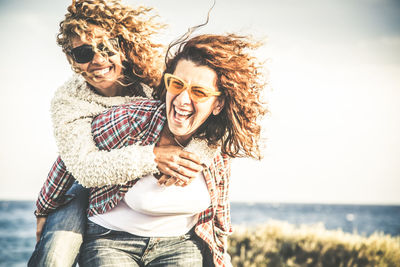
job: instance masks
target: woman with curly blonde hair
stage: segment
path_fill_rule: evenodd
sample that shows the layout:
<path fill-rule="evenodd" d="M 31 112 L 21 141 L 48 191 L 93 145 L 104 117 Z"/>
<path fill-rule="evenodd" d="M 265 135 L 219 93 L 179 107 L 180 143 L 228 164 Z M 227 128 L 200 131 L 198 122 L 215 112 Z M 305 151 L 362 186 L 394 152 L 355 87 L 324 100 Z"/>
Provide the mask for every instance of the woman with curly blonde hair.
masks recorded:
<path fill-rule="evenodd" d="M 68 11 L 60 25 L 57 40 L 76 74 L 57 90 L 51 104 L 51 110 L 56 142 L 60 155 L 54 164 L 39 194 L 35 214 L 37 218 L 37 244 L 28 266 L 72 266 L 76 260 L 83 237 L 87 220 L 85 213 L 88 201 L 88 193 L 81 185 L 87 187 L 121 185 L 151 173 L 160 173 L 178 178 L 178 184 L 183 186 L 197 175 L 201 168 L 199 157 L 177 146 L 134 145 L 109 152 L 99 151 L 93 140 L 90 126 L 94 116 L 114 106 L 142 98 L 151 97 L 152 87 L 160 82 L 160 50 L 162 46 L 151 41 L 153 36 L 165 26 L 156 21 L 151 8 L 142 7 L 134 8 L 122 4 L 117 0 L 76 0 L 68 7 Z"/>
<path fill-rule="evenodd" d="M 135 182 L 126 184 L 122 187 L 106 188 L 108 193 L 106 197 L 100 196 L 98 188 L 90 190 L 87 229 L 81 250 L 80 265 L 89 266 L 231 266 L 230 257 L 227 252 L 227 238 L 232 231 L 229 198 L 230 160 L 237 157 L 244 157 L 260 158 L 260 130 L 259 119 L 267 112 L 260 98 L 260 94 L 264 86 L 260 65 L 257 60 L 249 54 L 249 50 L 257 48 L 260 44 L 247 37 L 242 37 L 235 35 L 200 35 L 182 43 L 173 57 L 167 59 L 163 80 L 154 93 L 154 100 L 140 100 L 113 108 L 95 117 L 92 123 L 92 131 L 94 140 L 100 149 L 108 151 L 133 144 L 154 143 L 158 145 L 177 145 L 187 148 L 203 142 L 207 142 L 207 149 L 197 146 L 197 151 L 202 155 L 207 155 L 202 171 L 187 187 L 158 187 L 159 181 L 152 175 L 145 176 Z"/>
<path fill-rule="evenodd" d="M 131 7 L 123 5 L 118 1 L 93 0 L 79 1 L 73 1 L 69 8 L 64 20 L 60 23 L 60 30 L 57 37 L 57 42 L 66 54 L 71 56 L 69 60 L 74 70 L 90 77 L 91 74 L 82 69 L 79 61 L 74 60 L 75 53 L 71 54 L 73 37 L 79 37 L 86 45 L 90 45 L 94 48 L 95 52 L 99 52 L 97 45 L 100 39 L 106 44 L 106 48 L 116 54 L 119 51 L 114 51 L 116 47 L 113 42 L 106 42 L 110 39 L 117 38 L 124 57 L 123 60 L 124 73 L 127 77 L 120 78 L 132 79 L 128 82 L 133 82 L 140 81 L 150 86 L 154 86 L 158 84 L 160 75 L 160 54 L 157 49 L 163 47 L 152 42 L 152 36 L 165 26 L 155 21 L 155 15 L 151 16 L 152 8 L 141 6 L 135 9 Z M 103 31 L 107 32 L 107 35 L 95 38 L 95 31 L 92 30 L 94 25 Z"/>

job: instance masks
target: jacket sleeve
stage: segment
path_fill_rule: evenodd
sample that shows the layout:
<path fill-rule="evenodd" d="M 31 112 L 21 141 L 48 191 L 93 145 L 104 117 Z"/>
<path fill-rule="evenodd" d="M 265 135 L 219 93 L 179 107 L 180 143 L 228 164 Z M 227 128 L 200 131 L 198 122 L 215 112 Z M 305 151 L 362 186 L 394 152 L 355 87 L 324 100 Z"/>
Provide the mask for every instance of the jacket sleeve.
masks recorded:
<path fill-rule="evenodd" d="M 68 201 L 68 197 L 64 195 L 74 182 L 75 180 L 71 174 L 67 172 L 64 163 L 59 156 L 53 165 L 41 190 L 38 198 L 36 204 L 36 208 L 35 215 L 39 217 L 43 217 L 47 215 Z"/>
<path fill-rule="evenodd" d="M 85 187 L 99 187 L 107 185 L 123 184 L 128 181 L 136 179 L 148 174 L 158 172 L 157 166 L 154 160 L 153 145 L 142 146 L 138 145 L 133 145 L 110 151 L 100 151 L 93 140 L 91 128 L 92 119 L 109 107 L 92 101 L 77 97 L 62 90 L 58 92 L 53 100 L 51 108 L 56 143 L 61 157 L 67 167 L 68 172 L 72 173 L 76 180 Z M 120 97 L 112 97 L 110 101 L 114 104 L 122 103 L 128 101 Z"/>
<path fill-rule="evenodd" d="M 59 148 L 61 156 L 67 166 L 67 170 L 72 173 L 77 181 L 85 187 L 99 187 L 107 185 L 122 184 L 148 174 L 158 172 L 157 166 L 154 160 L 153 145 L 142 146 L 138 145 L 133 145 L 107 151 L 102 151 L 97 148 L 93 140 L 91 129 L 91 118 L 89 119 L 82 119 L 65 126 L 70 128 L 69 135 L 64 136 L 71 141 L 64 148 Z"/>
<path fill-rule="evenodd" d="M 230 266 L 230 257 L 227 252 L 228 244 L 227 237 L 232 233 L 232 229 L 230 211 L 229 188 L 229 182 L 231 169 L 230 168 L 230 159 L 228 156 L 222 155 L 220 161 L 220 166 L 219 171 L 221 179 L 217 185 L 219 193 L 218 198 L 218 204 L 215 215 L 214 220 L 215 231 L 217 238 L 218 245 L 224 249 L 224 255 L 226 266 Z"/>

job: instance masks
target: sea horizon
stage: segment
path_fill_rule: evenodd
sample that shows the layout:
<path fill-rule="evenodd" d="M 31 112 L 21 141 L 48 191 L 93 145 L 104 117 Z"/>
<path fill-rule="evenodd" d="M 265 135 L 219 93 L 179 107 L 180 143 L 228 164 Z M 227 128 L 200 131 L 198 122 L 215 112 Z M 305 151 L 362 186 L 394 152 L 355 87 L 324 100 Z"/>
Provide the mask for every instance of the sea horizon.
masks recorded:
<path fill-rule="evenodd" d="M 395 236 L 400 235 L 400 205 L 396 204 L 385 204 L 381 203 L 375 204 L 361 203 L 363 204 L 345 203 L 309 203 L 291 202 L 231 201 L 231 220 L 233 225 L 245 225 L 250 227 L 259 224 L 263 224 L 269 221 L 281 221 L 296 225 L 305 225 L 322 224 L 328 230 L 332 230 L 339 229 L 345 232 L 369 235 L 378 232 Z M 0 218 L 2 214 L 14 214 L 18 215 L 16 219 L 22 220 L 29 224 L 35 224 L 35 218 L 33 214 L 35 207 L 35 200 L 0 200 Z M 4 225 L 11 222 L 12 218 L 8 219 L 0 219 L 0 228 Z"/>

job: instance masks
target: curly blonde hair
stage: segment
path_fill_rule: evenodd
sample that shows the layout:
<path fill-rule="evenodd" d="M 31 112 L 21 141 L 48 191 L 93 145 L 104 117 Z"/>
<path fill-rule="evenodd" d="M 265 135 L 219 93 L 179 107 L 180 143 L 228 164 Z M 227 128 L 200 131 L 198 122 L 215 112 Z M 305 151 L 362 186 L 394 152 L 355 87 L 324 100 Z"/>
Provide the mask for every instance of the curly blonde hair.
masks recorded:
<path fill-rule="evenodd" d="M 180 44 L 175 55 L 166 59 L 166 68 L 164 73 L 173 73 L 180 60 L 188 60 L 200 66 L 207 66 L 215 71 L 217 75 L 217 85 L 222 97 L 225 101 L 224 107 L 218 115 L 211 115 L 195 134 L 197 137 L 206 139 L 209 145 L 221 144 L 221 151 L 231 157 L 241 157 L 246 156 L 258 159 L 262 158 L 260 150 L 260 118 L 267 113 L 267 109 L 261 99 L 261 93 L 267 83 L 262 68 L 262 63 L 248 52 L 261 46 L 263 42 L 258 42 L 247 36 L 239 36 L 234 34 L 222 35 L 205 35 L 194 37 Z M 166 93 L 165 85 L 163 81 L 154 92 L 154 97 L 164 101 Z"/>
<path fill-rule="evenodd" d="M 121 4 L 119 0 L 73 0 L 72 4 L 68 8 L 68 12 L 65 16 L 64 20 L 60 22 L 59 32 L 57 36 L 57 42 L 66 54 L 72 48 L 71 39 L 75 37 L 90 41 L 93 37 L 93 25 L 104 29 L 110 37 L 118 37 L 120 43 L 121 49 L 125 59 L 124 68 L 125 79 L 143 82 L 151 86 L 158 85 L 160 77 L 160 63 L 161 56 L 160 49 L 162 45 L 154 43 L 152 40 L 153 35 L 166 26 L 155 21 L 156 15 L 152 15 L 153 8 L 140 6 L 135 9 L 131 7 Z"/>

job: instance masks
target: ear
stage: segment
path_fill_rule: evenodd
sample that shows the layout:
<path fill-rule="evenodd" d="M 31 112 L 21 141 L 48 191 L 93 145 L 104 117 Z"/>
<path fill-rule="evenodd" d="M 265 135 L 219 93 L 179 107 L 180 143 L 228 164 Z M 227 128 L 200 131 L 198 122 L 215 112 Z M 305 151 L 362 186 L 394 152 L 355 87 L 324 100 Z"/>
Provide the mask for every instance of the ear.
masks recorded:
<path fill-rule="evenodd" d="M 212 113 L 215 116 L 219 114 L 222 110 L 224 106 L 225 102 L 225 99 L 221 97 L 222 98 L 218 98 L 217 101 L 216 105 L 213 110 Z"/>

